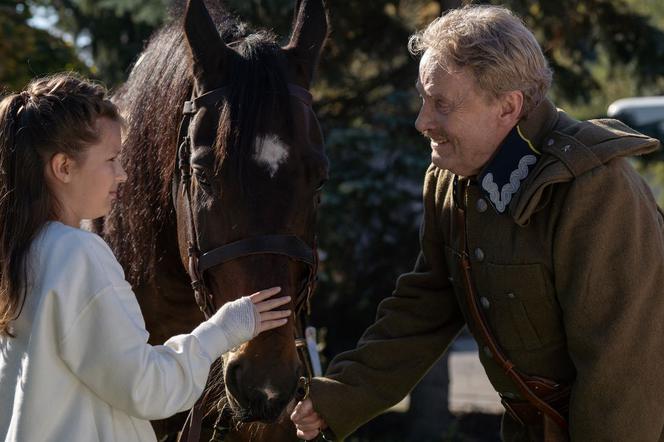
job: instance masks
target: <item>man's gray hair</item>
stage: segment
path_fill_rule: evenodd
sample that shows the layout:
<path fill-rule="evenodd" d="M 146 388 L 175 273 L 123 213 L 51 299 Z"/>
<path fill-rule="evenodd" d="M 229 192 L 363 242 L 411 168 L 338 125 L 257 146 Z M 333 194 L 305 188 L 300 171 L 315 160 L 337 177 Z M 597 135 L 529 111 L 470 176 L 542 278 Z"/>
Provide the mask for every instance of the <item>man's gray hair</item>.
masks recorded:
<path fill-rule="evenodd" d="M 445 70 L 452 71 L 459 68 L 469 68 L 473 74 L 478 86 L 492 97 L 498 97 L 509 91 L 522 91 L 524 98 L 522 115 L 526 115 L 543 100 L 551 84 L 552 72 L 535 37 L 519 18 L 506 8 L 487 5 L 468 5 L 462 8 L 451 10 L 435 20 L 424 29 L 411 36 L 408 43 L 409 51 L 416 56 L 430 49 L 435 55 L 435 59 Z"/>

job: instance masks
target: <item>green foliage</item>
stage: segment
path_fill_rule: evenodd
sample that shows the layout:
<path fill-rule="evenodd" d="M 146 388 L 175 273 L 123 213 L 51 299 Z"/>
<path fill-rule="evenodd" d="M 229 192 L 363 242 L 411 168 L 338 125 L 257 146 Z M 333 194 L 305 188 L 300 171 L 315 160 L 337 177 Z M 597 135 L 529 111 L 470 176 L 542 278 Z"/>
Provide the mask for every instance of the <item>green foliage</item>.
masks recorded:
<path fill-rule="evenodd" d="M 554 95 L 572 104 L 589 102 L 595 94 L 600 94 L 607 84 L 606 80 L 598 77 L 596 67 L 604 59 L 607 76 L 612 77 L 613 70 L 628 66 L 636 67 L 631 73 L 637 92 L 649 88 L 664 75 L 664 28 L 657 26 L 658 22 L 644 14 L 645 10 L 636 10 L 624 0 L 562 0 L 554 2 L 544 1 L 513 0 L 506 3 L 509 7 L 522 17 L 528 26 L 534 30 L 554 69 Z"/>
<path fill-rule="evenodd" d="M 554 85 L 551 95 L 555 103 L 577 118 L 582 119 L 604 117 L 609 104 L 618 99 L 633 96 L 664 94 L 664 3 L 656 0 L 639 1 L 633 0 L 586 0 L 582 2 L 567 0 L 556 2 L 532 2 L 520 0 L 510 2 L 510 7 L 525 18 L 526 23 L 535 31 L 554 69 Z M 664 157 L 661 153 L 645 157 L 647 161 L 659 161 Z"/>
<path fill-rule="evenodd" d="M 646 161 L 642 160 L 634 160 L 633 164 L 637 170 L 649 184 L 653 192 L 655 199 L 660 207 L 664 207 L 664 162 L 660 161 Z"/>
<path fill-rule="evenodd" d="M 410 94 L 394 93 L 386 98 L 380 107 L 367 117 L 366 124 L 359 127 L 337 127 L 329 129 L 326 143 L 331 163 L 331 177 L 325 191 L 319 217 L 320 244 L 322 255 L 319 290 L 315 302 L 315 324 L 329 328 L 328 354 L 332 355 L 354 344 L 366 325 L 373 320 L 377 303 L 392 291 L 397 275 L 411 269 L 418 249 L 417 235 L 421 212 L 421 181 L 429 160 L 429 151 L 424 140 L 415 133 L 411 114 L 413 106 Z M 340 327 L 339 322 L 341 318 L 344 325 Z"/>
<path fill-rule="evenodd" d="M 7 0 L 1 0 L 0 5 L 0 28 L 2 32 L 0 40 L 0 91 L 19 91 L 34 77 L 65 70 L 74 70 L 85 73 L 87 72 L 85 65 L 79 60 L 72 45 L 68 44 L 59 38 L 55 37 L 44 31 L 32 28 L 27 23 L 31 16 L 27 3 Z"/>
<path fill-rule="evenodd" d="M 57 28 L 69 34 L 81 45 L 80 50 L 90 56 L 94 63 L 92 71 L 96 76 L 104 80 L 108 86 L 114 86 L 124 81 L 131 65 L 143 48 L 144 43 L 156 27 L 166 20 L 169 0 L 32 0 L 29 4 L 53 7 L 58 17 Z"/>

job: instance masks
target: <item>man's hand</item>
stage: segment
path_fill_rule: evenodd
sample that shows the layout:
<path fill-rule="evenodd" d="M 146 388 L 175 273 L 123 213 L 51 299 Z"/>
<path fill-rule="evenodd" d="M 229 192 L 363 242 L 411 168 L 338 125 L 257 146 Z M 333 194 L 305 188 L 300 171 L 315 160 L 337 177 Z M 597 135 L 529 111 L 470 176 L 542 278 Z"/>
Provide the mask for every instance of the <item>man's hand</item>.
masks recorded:
<path fill-rule="evenodd" d="M 312 440 L 318 435 L 321 430 L 327 428 L 327 423 L 322 418 L 314 409 L 312 401 L 309 399 L 305 399 L 297 404 L 293 412 L 290 417 L 297 429 L 297 436 L 305 440 Z"/>

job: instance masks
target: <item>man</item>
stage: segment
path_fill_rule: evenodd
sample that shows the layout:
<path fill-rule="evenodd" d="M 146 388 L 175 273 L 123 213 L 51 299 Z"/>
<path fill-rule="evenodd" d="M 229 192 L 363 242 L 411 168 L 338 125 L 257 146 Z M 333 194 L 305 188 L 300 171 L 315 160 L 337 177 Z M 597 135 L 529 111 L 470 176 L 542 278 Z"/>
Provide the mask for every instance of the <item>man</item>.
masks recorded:
<path fill-rule="evenodd" d="M 467 324 L 480 346 L 480 357 L 487 374 L 506 407 L 501 430 L 505 441 L 556 440 L 591 441 L 664 441 L 664 220 L 648 187 L 629 164 L 625 157 L 654 151 L 659 143 L 613 120 L 575 121 L 545 98 L 552 74 L 532 33 L 507 9 L 491 6 L 468 6 L 448 13 L 411 38 L 410 51 L 422 55 L 417 86 L 423 102 L 415 127 L 431 140 L 432 163 L 425 176 L 421 250 L 414 271 L 399 278 L 394 294 L 380 304 L 375 323 L 366 330 L 356 349 L 336 356 L 324 377 L 312 380 L 310 398 L 298 404 L 292 416 L 300 436 L 310 440 L 325 428 L 327 437 L 341 439 L 406 395 Z"/>

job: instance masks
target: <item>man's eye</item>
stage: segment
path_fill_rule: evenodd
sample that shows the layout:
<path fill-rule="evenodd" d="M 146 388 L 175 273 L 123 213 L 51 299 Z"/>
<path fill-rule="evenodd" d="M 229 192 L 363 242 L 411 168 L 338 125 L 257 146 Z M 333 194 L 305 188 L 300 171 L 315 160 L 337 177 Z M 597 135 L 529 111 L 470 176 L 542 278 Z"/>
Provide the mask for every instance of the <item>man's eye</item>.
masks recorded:
<path fill-rule="evenodd" d="M 439 100 L 438 99 L 435 103 L 436 108 L 439 112 L 444 113 L 449 113 L 450 111 L 450 107 L 445 103 Z"/>

